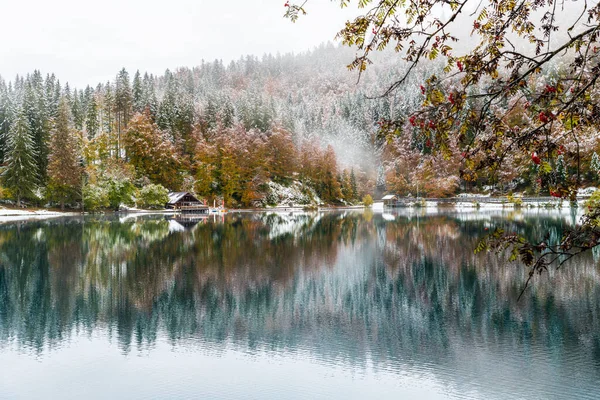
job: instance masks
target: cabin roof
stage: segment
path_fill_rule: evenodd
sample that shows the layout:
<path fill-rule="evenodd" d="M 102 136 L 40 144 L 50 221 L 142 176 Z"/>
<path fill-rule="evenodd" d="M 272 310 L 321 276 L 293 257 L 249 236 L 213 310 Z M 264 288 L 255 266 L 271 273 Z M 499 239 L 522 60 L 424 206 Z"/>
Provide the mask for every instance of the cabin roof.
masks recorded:
<path fill-rule="evenodd" d="M 397 196 L 393 195 L 387 195 L 383 197 L 382 200 L 392 200 L 397 199 Z"/>
<path fill-rule="evenodd" d="M 168 194 L 169 200 L 168 204 L 174 204 L 178 202 L 187 195 L 188 195 L 192 196 L 195 200 L 195 201 L 199 202 L 199 200 L 192 194 L 188 192 L 169 192 Z"/>

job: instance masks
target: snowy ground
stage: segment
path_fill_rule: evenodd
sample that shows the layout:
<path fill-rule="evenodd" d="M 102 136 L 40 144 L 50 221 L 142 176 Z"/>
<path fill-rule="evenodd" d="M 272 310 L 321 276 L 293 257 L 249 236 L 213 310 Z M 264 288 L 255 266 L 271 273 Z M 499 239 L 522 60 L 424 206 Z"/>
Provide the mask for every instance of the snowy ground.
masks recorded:
<path fill-rule="evenodd" d="M 69 213 L 46 210 L 11 209 L 0 207 L 0 222 L 8 222 L 29 219 L 43 219 L 61 217 L 59 216 L 76 215 L 73 213 Z"/>
<path fill-rule="evenodd" d="M 58 215 L 62 215 L 66 213 L 47 210 L 38 210 L 16 209 L 8 209 L 0 207 L 0 216 L 35 216 Z"/>

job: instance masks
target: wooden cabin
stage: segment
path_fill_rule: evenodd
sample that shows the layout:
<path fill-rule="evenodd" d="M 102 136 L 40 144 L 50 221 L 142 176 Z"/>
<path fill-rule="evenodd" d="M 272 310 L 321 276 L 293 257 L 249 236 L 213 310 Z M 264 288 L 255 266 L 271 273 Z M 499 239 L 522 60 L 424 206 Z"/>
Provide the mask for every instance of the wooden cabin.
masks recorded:
<path fill-rule="evenodd" d="M 395 206 L 398 200 L 398 197 L 395 195 L 387 195 L 382 198 L 384 205 L 390 207 Z"/>
<path fill-rule="evenodd" d="M 209 214 L 209 207 L 202 202 L 189 192 L 171 192 L 168 194 L 169 202 L 164 206 L 168 209 L 173 209 L 182 213 L 199 214 Z"/>

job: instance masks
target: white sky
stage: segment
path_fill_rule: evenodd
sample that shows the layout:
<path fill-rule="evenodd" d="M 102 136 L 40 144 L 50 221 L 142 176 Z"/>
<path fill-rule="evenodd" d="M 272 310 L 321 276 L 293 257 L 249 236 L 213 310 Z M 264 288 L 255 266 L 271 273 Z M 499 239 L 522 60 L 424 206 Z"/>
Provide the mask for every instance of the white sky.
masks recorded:
<path fill-rule="evenodd" d="M 340 11 L 339 2 L 327 0 L 311 0 L 308 4 L 308 14 L 295 24 L 283 18 L 285 0 L 104 0 L 100 1 L 78 0 L 0 0 L 3 17 L 0 26 L 0 75 L 11 80 L 18 74 L 24 75 L 38 68 L 44 74 L 54 72 L 62 83 L 69 82 L 72 87 L 82 87 L 112 79 L 123 66 L 132 74 L 137 70 L 161 74 L 166 68 L 174 69 L 180 66 L 194 67 L 203 60 L 221 59 L 226 63 L 243 55 L 253 54 L 298 52 L 311 49 L 319 44 L 333 39 L 336 33 L 353 13 L 357 13 L 356 7 Z"/>

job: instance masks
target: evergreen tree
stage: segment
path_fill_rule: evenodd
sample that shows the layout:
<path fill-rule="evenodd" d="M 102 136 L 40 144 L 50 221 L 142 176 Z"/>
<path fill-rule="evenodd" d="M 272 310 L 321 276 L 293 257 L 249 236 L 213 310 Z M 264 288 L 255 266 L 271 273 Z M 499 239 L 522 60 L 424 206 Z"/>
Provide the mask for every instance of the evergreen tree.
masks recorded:
<path fill-rule="evenodd" d="M 48 170 L 49 180 L 48 188 L 49 198 L 60 203 L 61 209 L 64 209 L 65 202 L 73 198 L 80 184 L 82 169 L 79 160 L 78 142 L 76 137 L 76 133 L 71 126 L 70 116 L 70 109 L 67 98 L 63 98 L 59 105 L 58 114 L 54 124 L 51 136 L 50 150 Z"/>
<path fill-rule="evenodd" d="M 116 156 L 117 158 L 121 157 L 121 137 L 125 130 L 131 117 L 132 113 L 133 97 L 129 79 L 129 75 L 124 67 L 117 76 L 115 86 L 114 108 L 115 112 L 116 132 L 117 135 L 116 140 Z"/>
<path fill-rule="evenodd" d="M 64 89 L 63 93 L 59 93 L 58 99 L 57 100 L 57 104 L 59 104 L 61 95 L 66 97 L 68 103 L 71 103 L 72 99 L 70 86 L 68 82 L 67 82 L 64 87 Z"/>
<path fill-rule="evenodd" d="M 600 158 L 596 152 L 594 152 L 592 156 L 590 168 L 595 175 L 595 179 L 598 179 L 600 176 Z"/>
<path fill-rule="evenodd" d="M 91 86 L 87 85 L 85 90 L 82 94 L 82 101 L 83 107 L 85 111 L 85 115 L 87 115 L 88 108 L 91 101 L 92 97 L 94 97 L 94 91 Z"/>
<path fill-rule="evenodd" d="M 559 183 L 563 183 L 566 181 L 567 175 L 566 167 L 563 155 L 559 155 L 557 158 L 556 166 L 556 170 L 557 182 Z"/>
<path fill-rule="evenodd" d="M 148 108 L 152 117 L 155 121 L 158 111 L 159 107 L 159 103 L 157 99 L 155 87 L 154 82 L 154 76 L 146 74 L 145 72 L 143 80 L 143 91 L 144 109 Z"/>
<path fill-rule="evenodd" d="M 8 135 L 13 117 L 13 106 L 11 97 L 5 82 L 0 77 L 0 163 L 4 163 L 4 155 L 5 149 L 6 139 Z"/>
<path fill-rule="evenodd" d="M 47 114 L 45 100 L 43 83 L 41 77 L 37 78 L 34 75 L 26 80 L 24 90 L 22 104 L 23 108 L 28 120 L 29 129 L 33 139 L 36 155 L 37 175 L 40 181 L 39 183 L 43 185 L 46 181 L 47 173 L 48 139 L 50 122 Z"/>
<path fill-rule="evenodd" d="M 352 200 L 354 200 L 358 199 L 358 190 L 354 168 L 351 169 L 350 180 L 352 196 Z"/>
<path fill-rule="evenodd" d="M 37 154 L 27 116 L 22 106 L 17 114 L 14 122 L 11 127 L 6 140 L 5 158 L 6 168 L 2 175 L 4 185 L 9 189 L 17 201 L 17 205 L 20 206 L 22 198 L 33 197 L 39 181 L 37 173 L 38 169 L 36 163 Z"/>
<path fill-rule="evenodd" d="M 79 130 L 83 130 L 84 120 L 85 122 L 85 116 L 82 103 L 80 99 L 79 92 L 75 89 L 73 96 L 71 107 L 71 113 L 73 121 L 75 128 Z"/>
<path fill-rule="evenodd" d="M 224 103 L 221 114 L 222 114 L 222 123 L 224 127 L 229 128 L 233 126 L 234 122 L 235 115 L 235 111 L 230 99 L 226 98 L 224 102 Z"/>
<path fill-rule="evenodd" d="M 51 104 L 51 112 L 49 115 L 50 118 L 56 118 L 56 117 L 58 113 L 58 106 L 60 99 L 62 95 L 62 89 L 61 84 L 59 80 L 57 80 L 55 85 L 54 86 L 54 91 L 52 95 Z"/>
<path fill-rule="evenodd" d="M 58 105 L 58 100 L 60 97 L 60 83 L 56 79 L 55 75 L 54 74 L 50 75 L 47 75 L 45 82 L 44 92 L 45 101 L 47 105 L 47 116 L 49 120 L 56 117 L 57 113 Z M 58 91 L 58 96 L 56 95 Z"/>
<path fill-rule="evenodd" d="M 173 141 L 176 141 L 175 122 L 177 111 L 177 86 L 176 81 L 171 72 L 167 69 L 165 73 L 165 92 L 159 106 L 156 121 L 160 129 L 165 130 L 171 134 Z"/>
<path fill-rule="evenodd" d="M 144 88 L 139 70 L 138 70 L 134 76 L 132 88 L 133 104 L 133 112 L 136 113 L 142 112 L 146 106 L 146 100 L 144 97 Z"/>
<path fill-rule="evenodd" d="M 113 132 L 114 118 L 113 109 L 114 97 L 114 93 L 110 82 L 107 82 L 103 88 L 102 109 L 102 123 L 101 127 L 102 131 L 110 136 Z"/>
<path fill-rule="evenodd" d="M 87 111 L 86 124 L 86 131 L 88 139 L 94 139 L 98 133 L 100 126 L 98 111 L 98 106 L 96 100 L 96 96 L 92 96 L 89 102 Z"/>

